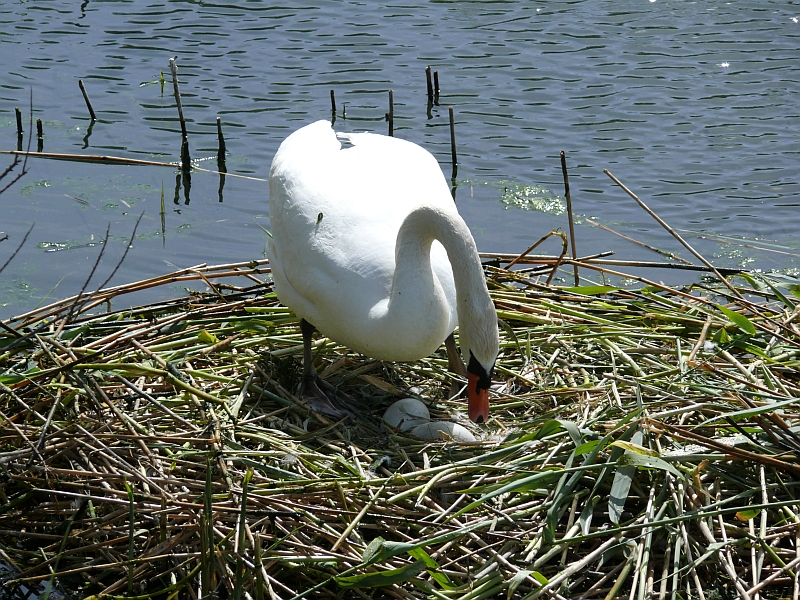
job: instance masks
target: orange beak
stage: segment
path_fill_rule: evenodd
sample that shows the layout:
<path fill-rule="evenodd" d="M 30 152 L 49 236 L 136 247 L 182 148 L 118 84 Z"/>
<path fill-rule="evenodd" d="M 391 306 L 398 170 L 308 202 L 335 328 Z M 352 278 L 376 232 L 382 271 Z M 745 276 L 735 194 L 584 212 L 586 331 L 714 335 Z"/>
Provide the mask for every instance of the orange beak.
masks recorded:
<path fill-rule="evenodd" d="M 488 389 L 482 389 L 478 387 L 479 377 L 472 373 L 468 373 L 468 411 L 470 419 L 476 423 L 483 423 L 487 421 L 489 416 L 489 398 Z"/>

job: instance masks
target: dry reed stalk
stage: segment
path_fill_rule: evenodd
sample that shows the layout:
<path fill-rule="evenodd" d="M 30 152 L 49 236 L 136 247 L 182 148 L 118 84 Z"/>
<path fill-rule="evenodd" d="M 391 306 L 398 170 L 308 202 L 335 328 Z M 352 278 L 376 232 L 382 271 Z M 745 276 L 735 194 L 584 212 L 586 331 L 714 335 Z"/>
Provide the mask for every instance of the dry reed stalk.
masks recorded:
<path fill-rule="evenodd" d="M 0 150 L 0 154 L 12 155 L 16 157 L 20 156 L 35 158 L 95 164 L 130 166 L 153 166 L 177 169 L 181 167 L 180 163 L 127 158 L 104 155 L 89 155 L 65 153 L 55 153 L 35 152 L 18 150 L 14 151 Z M 203 168 L 193 163 L 190 169 L 202 172 L 261 182 L 267 182 L 263 178 Z"/>

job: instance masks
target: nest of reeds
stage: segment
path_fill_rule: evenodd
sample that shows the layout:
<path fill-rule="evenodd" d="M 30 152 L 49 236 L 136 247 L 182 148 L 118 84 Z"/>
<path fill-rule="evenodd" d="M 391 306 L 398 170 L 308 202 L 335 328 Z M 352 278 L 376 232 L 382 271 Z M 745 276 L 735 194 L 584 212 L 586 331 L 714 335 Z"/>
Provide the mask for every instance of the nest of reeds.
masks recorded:
<path fill-rule="evenodd" d="M 366 359 L 320 336 L 315 343 L 315 363 L 323 378 L 360 402 L 355 418 L 333 422 L 295 394 L 301 374 L 301 341 L 297 318 L 278 302 L 265 280 L 266 265 L 257 263 L 193 269 L 68 300 L 3 323 L 0 332 L 0 496 L 0 556 L 14 571 L 5 577 L 8 598 L 53 582 L 80 596 L 159 598 L 429 597 L 434 598 L 743 598 L 797 596 L 800 557 L 800 492 L 796 401 L 800 397 L 798 309 L 790 292 L 762 276 L 743 276 L 725 288 L 717 281 L 678 290 L 661 286 L 560 288 L 540 284 L 531 270 L 507 271 L 498 259 L 486 271 L 502 327 L 491 420 L 480 428 L 465 421 L 463 401 L 448 394 L 456 376 L 447 372 L 445 352 L 408 365 Z M 409 394 L 424 399 L 437 419 L 458 419 L 482 440 L 474 444 L 425 441 L 381 428 L 381 414 L 392 401 Z M 192 280 L 205 279 L 212 291 L 122 311 L 102 312 L 110 298 L 144 287 Z"/>

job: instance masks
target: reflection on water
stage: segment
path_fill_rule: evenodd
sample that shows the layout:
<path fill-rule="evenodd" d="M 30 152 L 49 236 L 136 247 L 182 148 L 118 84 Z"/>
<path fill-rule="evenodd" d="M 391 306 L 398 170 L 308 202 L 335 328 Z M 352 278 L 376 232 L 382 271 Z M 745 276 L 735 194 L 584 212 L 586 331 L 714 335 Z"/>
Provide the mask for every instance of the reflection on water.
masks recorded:
<path fill-rule="evenodd" d="M 161 211 L 159 189 L 170 187 L 168 171 L 33 161 L 27 182 L 49 181 L 26 196 L 19 186 L 3 195 L 2 228 L 15 244 L 35 220 L 34 236 L 0 280 L 0 316 L 35 305 L 54 285 L 56 297 L 75 292 L 95 256 L 86 248 L 46 254 L 36 244 L 85 239 L 101 233 L 110 220 L 114 230 L 131 231 L 133 217 L 117 200 L 130 194 L 113 180 L 120 175 L 149 191 L 133 194 L 145 213 L 140 236 L 113 282 L 119 283 L 162 273 L 164 259 L 181 266 L 261 257 L 268 223 L 266 183 L 225 177 L 224 172 L 266 179 L 271 159 L 281 140 L 303 123 L 331 117 L 331 89 L 336 90 L 336 128 L 386 133 L 387 92 L 393 89 L 393 134 L 426 145 L 450 175 L 449 105 L 454 107 L 458 153 L 458 203 L 482 250 L 521 251 L 552 228 L 566 226 L 563 215 L 516 207 L 504 190 L 546 189 L 558 201 L 563 188 L 558 151 L 567 151 L 574 210 L 650 245 L 681 254 L 674 241 L 601 173 L 607 167 L 674 227 L 687 231 L 700 250 L 729 266 L 752 260 L 761 268 L 793 267 L 799 239 L 796 226 L 800 201 L 797 163 L 800 25 L 795 7 L 779 2 L 725 3 L 573 1 L 539 2 L 395 2 L 390 5 L 344 2 L 288 3 L 105 2 L 76 4 L 58 1 L 0 4 L 0 47 L 5 65 L 0 81 L 0 148 L 17 147 L 14 107 L 26 107 L 32 91 L 35 118 L 43 119 L 48 151 L 133 157 L 180 162 L 181 136 L 174 99 L 162 84 L 169 58 L 176 56 L 193 160 L 217 159 L 219 174 L 176 175 L 173 205 Z M 659 258 L 598 228 L 583 226 L 576 231 L 579 254 L 613 249 L 626 258 Z M 745 247 L 743 258 L 725 251 L 727 240 L 737 238 L 757 247 L 780 246 L 782 254 Z M 76 179 L 93 184 L 86 207 L 63 198 L 77 196 Z M 90 121 L 77 80 L 86 81 L 99 121 Z M 438 73 L 439 97 L 429 102 L 425 66 Z M 225 131 L 227 155 L 219 153 L 217 117 Z M 93 208 L 116 203 L 117 211 Z M 0 260 L 10 252 L 0 244 Z"/>

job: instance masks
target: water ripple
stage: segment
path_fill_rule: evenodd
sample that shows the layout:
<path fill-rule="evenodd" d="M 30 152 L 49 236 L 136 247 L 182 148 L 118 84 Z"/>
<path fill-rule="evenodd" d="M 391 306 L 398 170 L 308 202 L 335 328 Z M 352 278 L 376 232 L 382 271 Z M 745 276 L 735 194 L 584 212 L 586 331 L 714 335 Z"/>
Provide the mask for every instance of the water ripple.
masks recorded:
<path fill-rule="evenodd" d="M 160 72 L 169 76 L 168 58 L 176 55 L 193 151 L 214 156 L 217 115 L 225 127 L 229 169 L 264 177 L 275 149 L 288 132 L 306 121 L 330 117 L 329 89 L 336 89 L 338 128 L 384 131 L 388 88 L 394 89 L 397 134 L 428 146 L 449 173 L 448 105 L 455 106 L 461 181 L 456 198 L 483 248 L 519 251 L 552 227 L 565 225 L 560 215 L 524 210 L 510 220 L 501 189 L 560 189 L 559 150 L 567 151 L 575 209 L 615 224 L 629 223 L 633 237 L 674 250 L 671 240 L 601 174 L 608 167 L 676 227 L 692 224 L 733 236 L 769 235 L 798 246 L 798 147 L 800 79 L 798 14 L 777 0 L 717 5 L 660 1 L 625 5 L 608 0 L 554 1 L 546 5 L 516 2 L 426 2 L 398 0 L 388 5 L 323 0 L 313 6 L 293 0 L 277 5 L 264 2 L 107 2 L 76 5 L 65 0 L 0 5 L 0 47 L 6 67 L 0 75 L 0 128 L 9 146 L 15 143 L 13 107 L 26 106 L 32 89 L 36 114 L 48 121 L 45 150 L 100 152 L 178 158 L 180 146 L 170 81 L 161 92 Z M 264 185 L 229 184 L 220 205 L 216 180 L 195 176 L 191 204 L 173 204 L 174 226 L 215 222 L 214 245 L 203 244 L 200 226 L 179 228 L 181 234 L 138 245 L 141 254 L 171 252 L 171 263 L 203 249 L 209 260 L 235 260 L 264 245 L 259 228 L 241 225 L 266 213 Z M 39 188 L 23 201 L 9 195 L 6 231 L 25 230 L 35 215 L 42 240 L 86 239 L 110 216 L 54 202 L 51 188 Z M 55 181 L 76 172 L 103 182 L 108 175 L 100 167 L 51 165 L 34 167 Z M 426 109 L 424 66 L 440 71 L 441 105 Z M 85 80 L 101 120 L 86 137 L 88 122 L 76 79 Z M 577 232 L 586 252 L 620 245 L 587 227 Z M 165 185 L 168 202 L 184 195 L 173 190 L 172 174 L 137 172 L 155 190 Z M 128 277 L 149 275 L 160 261 L 131 259 Z M 49 268 L 58 272 L 60 258 L 50 257 Z M 120 213 L 114 223 L 121 227 L 129 217 Z M 65 257 L 79 250 L 52 253 Z"/>

